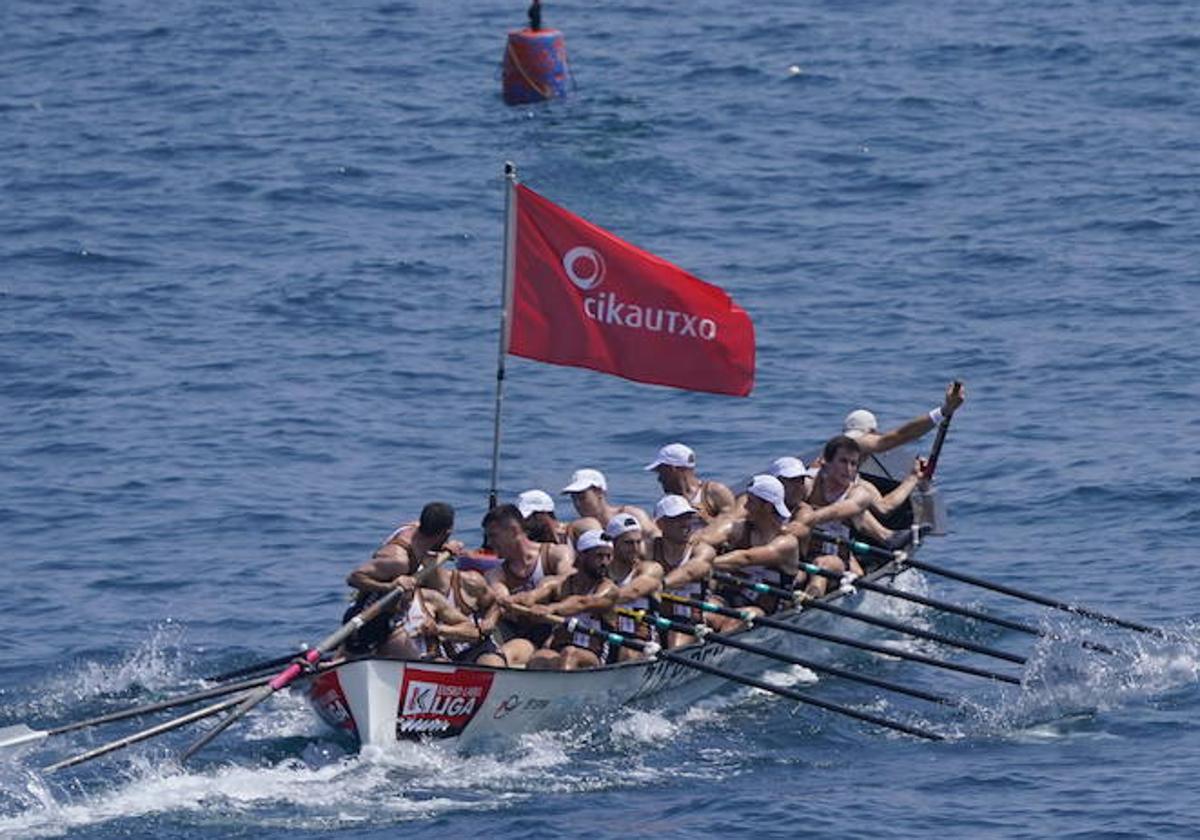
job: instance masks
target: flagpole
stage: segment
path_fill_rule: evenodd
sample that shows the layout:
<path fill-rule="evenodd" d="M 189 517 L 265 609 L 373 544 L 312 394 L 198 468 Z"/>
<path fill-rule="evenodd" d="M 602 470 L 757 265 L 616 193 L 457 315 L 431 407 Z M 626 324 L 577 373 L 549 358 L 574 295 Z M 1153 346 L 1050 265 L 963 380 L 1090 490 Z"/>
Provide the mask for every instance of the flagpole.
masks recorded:
<path fill-rule="evenodd" d="M 505 191 L 505 235 L 503 253 L 500 330 L 496 380 L 493 439 L 490 484 L 488 503 L 489 509 L 496 507 L 498 502 L 497 493 L 501 431 L 501 415 L 506 358 L 509 346 L 511 302 L 515 261 L 516 229 L 515 206 L 516 167 L 510 160 L 504 163 Z"/>

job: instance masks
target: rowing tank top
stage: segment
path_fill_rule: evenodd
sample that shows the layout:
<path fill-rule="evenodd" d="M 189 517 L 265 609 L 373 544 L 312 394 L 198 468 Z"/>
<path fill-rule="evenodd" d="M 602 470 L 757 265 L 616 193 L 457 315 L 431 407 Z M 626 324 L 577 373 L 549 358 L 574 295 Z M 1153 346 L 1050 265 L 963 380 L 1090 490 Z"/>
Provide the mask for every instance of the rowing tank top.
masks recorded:
<path fill-rule="evenodd" d="M 848 551 L 845 547 L 832 540 L 824 540 L 815 536 L 809 548 L 808 557 L 813 558 L 825 555 L 832 555 L 844 558 Z M 851 529 L 848 522 L 842 520 L 830 521 L 817 526 L 816 530 L 844 540 L 851 539 Z M 822 507 L 838 503 L 847 498 L 853 486 L 852 484 L 838 498 L 826 503 Z M 821 492 L 824 496 L 824 488 L 822 487 Z"/>
<path fill-rule="evenodd" d="M 627 616 L 617 615 L 617 628 L 620 633 L 638 635 L 639 628 L 647 626 Z M 646 611 L 650 610 L 650 602 L 648 597 L 641 597 L 622 605 L 630 609 Z M 623 588 L 630 585 L 635 578 L 637 569 L 635 564 L 623 580 L 617 583 L 618 588 Z"/>
<path fill-rule="evenodd" d="M 545 577 L 545 561 L 548 556 L 550 544 L 541 544 L 534 568 L 528 576 L 522 579 L 514 577 L 506 562 L 500 565 L 500 578 L 512 594 L 529 591 L 537 587 Z M 518 581 L 516 585 L 511 585 L 513 580 Z"/>
<path fill-rule="evenodd" d="M 422 629 L 427 618 L 432 619 L 432 614 L 427 611 L 419 589 L 417 588 L 406 612 L 397 626 L 405 632 L 417 651 L 419 657 L 426 657 L 430 652 L 431 648 L 428 637 L 424 635 Z"/>
<path fill-rule="evenodd" d="M 697 623 L 702 620 L 703 614 L 699 608 L 688 605 L 665 601 L 661 603 L 660 611 L 668 618 L 677 618 Z M 693 560 L 693 544 L 689 543 L 679 563 L 671 567 L 665 557 L 665 550 L 663 538 L 659 536 L 654 539 L 652 551 L 652 558 L 661 565 L 668 574 L 676 568 L 681 568 Z M 664 590 L 678 596 L 699 600 L 706 600 L 708 588 L 707 579 L 697 580 L 677 587 Z"/>

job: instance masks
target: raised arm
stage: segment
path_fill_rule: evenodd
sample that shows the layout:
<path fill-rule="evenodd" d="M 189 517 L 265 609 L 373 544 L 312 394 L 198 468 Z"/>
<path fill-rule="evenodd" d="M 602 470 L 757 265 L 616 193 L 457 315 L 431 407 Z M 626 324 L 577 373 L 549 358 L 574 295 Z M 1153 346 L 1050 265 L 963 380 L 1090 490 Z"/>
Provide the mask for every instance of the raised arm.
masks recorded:
<path fill-rule="evenodd" d="M 951 383 L 947 388 L 943 403 L 937 408 L 913 419 L 896 428 L 883 433 L 868 433 L 858 439 L 859 446 L 864 454 L 884 452 L 918 439 L 933 429 L 942 419 L 951 417 L 966 399 L 965 387 L 960 383 Z"/>

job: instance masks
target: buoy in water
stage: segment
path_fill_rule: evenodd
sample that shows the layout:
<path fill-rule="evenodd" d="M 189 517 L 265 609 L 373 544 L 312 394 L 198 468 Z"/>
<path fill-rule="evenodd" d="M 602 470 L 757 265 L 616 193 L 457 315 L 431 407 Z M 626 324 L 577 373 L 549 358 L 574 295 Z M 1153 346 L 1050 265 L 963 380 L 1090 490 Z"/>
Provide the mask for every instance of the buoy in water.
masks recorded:
<path fill-rule="evenodd" d="M 563 35 L 559 30 L 527 28 L 509 31 L 503 63 L 503 99 L 509 105 L 523 104 L 564 97 L 567 93 L 569 72 Z"/>

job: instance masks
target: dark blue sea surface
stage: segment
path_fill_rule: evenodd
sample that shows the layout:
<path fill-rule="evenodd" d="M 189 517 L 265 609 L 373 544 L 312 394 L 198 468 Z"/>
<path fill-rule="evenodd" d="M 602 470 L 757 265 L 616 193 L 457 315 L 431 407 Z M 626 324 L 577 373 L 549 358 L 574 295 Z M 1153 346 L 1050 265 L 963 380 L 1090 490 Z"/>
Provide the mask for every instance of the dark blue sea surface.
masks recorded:
<path fill-rule="evenodd" d="M 945 743 L 923 743 L 757 693 L 729 692 L 692 709 L 619 711 L 566 732 L 535 733 L 505 753 L 461 757 L 410 745 L 382 755 L 348 755 L 295 697 L 279 696 L 228 731 L 184 770 L 172 758 L 194 735 L 180 732 L 49 777 L 36 768 L 136 727 L 116 725 L 0 753 L 0 837 L 150 837 L 641 836 L 1194 837 L 1200 822 L 1200 632 L 1200 550 L 1200 5 L 1152 0 L 754 3 L 547 3 L 546 22 L 564 29 L 576 84 L 570 101 L 514 109 L 500 103 L 498 66 L 506 29 L 523 22 L 523 2 L 4 2 L 0 9 L 0 569 L 0 723 L 46 727 L 197 688 L 201 677 L 317 641 L 338 625 L 347 571 L 433 497 L 455 503 L 466 539 L 476 540 L 487 494 L 503 221 L 503 160 L 543 195 L 727 289 L 756 322 L 758 384 L 748 400 L 680 392 L 512 358 L 506 392 L 501 493 L 560 488 L 577 466 L 603 468 L 618 500 L 652 505 L 657 487 L 640 467 L 671 439 L 694 446 L 702 473 L 736 484 L 781 454 L 811 454 L 853 408 L 868 406 L 890 427 L 934 407 L 952 377 L 968 384 L 938 470 L 954 530 L 925 548 L 924 559 L 1183 632 L 1176 642 L 1094 626 L 925 574 L 906 585 L 1115 646 L 1110 658 L 892 602 L 893 615 L 1031 657 L 1019 689 L 900 662 L 844 656 L 849 668 L 969 699 L 967 711 L 949 712 L 830 679 L 808 691 L 951 735 Z M 907 647 L 994 668 L 998 663 L 909 640 Z M 776 668 L 771 678 L 801 683 L 811 675 Z"/>

